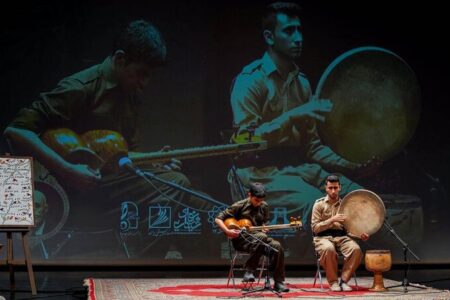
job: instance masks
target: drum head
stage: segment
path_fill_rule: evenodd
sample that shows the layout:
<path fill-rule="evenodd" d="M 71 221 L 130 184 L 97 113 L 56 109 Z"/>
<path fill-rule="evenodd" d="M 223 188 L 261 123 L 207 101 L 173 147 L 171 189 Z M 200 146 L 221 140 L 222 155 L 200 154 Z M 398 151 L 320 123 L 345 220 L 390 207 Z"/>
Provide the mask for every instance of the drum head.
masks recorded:
<path fill-rule="evenodd" d="M 363 162 L 375 156 L 385 160 L 400 152 L 412 136 L 417 126 L 420 114 L 420 88 L 415 74 L 402 58 L 390 51 L 376 47 L 361 47 L 349 51 L 341 55 L 330 64 L 320 79 L 316 91 L 318 98 L 331 100 L 333 104 L 333 109 L 326 117 L 325 123 L 318 123 L 319 134 L 324 144 L 329 146 L 337 153 L 351 161 L 358 162 Z"/>
<path fill-rule="evenodd" d="M 342 201 L 339 211 L 339 213 L 347 215 L 344 226 L 349 233 L 359 236 L 363 233 L 371 235 L 377 232 L 381 227 L 383 225 L 386 211 L 383 203 L 380 197 L 371 191 L 362 189 L 349 192 Z"/>

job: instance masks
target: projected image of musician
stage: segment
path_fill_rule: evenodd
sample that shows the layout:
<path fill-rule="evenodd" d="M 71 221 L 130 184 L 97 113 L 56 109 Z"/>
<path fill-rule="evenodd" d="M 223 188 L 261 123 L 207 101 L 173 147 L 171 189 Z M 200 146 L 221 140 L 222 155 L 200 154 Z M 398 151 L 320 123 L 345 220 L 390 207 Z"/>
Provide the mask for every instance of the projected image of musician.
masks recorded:
<path fill-rule="evenodd" d="M 321 186 L 330 172 L 337 172 L 349 175 L 341 177 L 342 192 L 346 193 L 362 187 L 348 178 L 373 173 L 379 166 L 379 160 L 370 158 L 360 163 L 347 160 L 322 143 L 317 130 L 317 122 L 323 122 L 333 111 L 333 103 L 328 99 L 320 99 L 312 94 L 310 83 L 297 64 L 303 47 L 302 24 L 300 18 L 300 8 L 296 3 L 278 2 L 268 6 L 263 21 L 263 35 L 267 50 L 262 57 L 244 67 L 234 80 L 231 95 L 231 108 L 239 137 L 248 132 L 267 141 L 269 149 L 259 155 L 257 160 L 240 160 L 237 176 L 244 186 L 251 181 L 264 182 L 268 189 L 267 200 L 272 207 L 285 207 L 288 215 L 301 215 L 305 223 L 309 223 L 313 202 L 322 195 Z"/>
<path fill-rule="evenodd" d="M 113 52 L 101 63 L 62 79 L 53 90 L 40 94 L 40 98 L 28 107 L 22 109 L 5 130 L 5 137 L 10 141 L 15 154 L 32 156 L 49 170 L 65 188 L 71 199 L 70 217 L 67 225 L 77 229 L 80 224 L 84 229 L 101 228 L 118 229 L 121 218 L 124 208 L 138 206 L 139 212 L 133 212 L 133 227 L 138 223 L 141 229 L 142 241 L 136 247 L 144 248 L 148 246 L 145 242 L 149 225 L 149 207 L 160 208 L 157 213 L 166 212 L 168 207 L 178 212 L 176 203 L 183 203 L 184 214 L 190 214 L 197 209 L 205 208 L 206 203 L 189 196 L 181 191 L 155 181 L 151 185 L 134 175 L 118 169 L 118 162 L 121 157 L 133 158 L 139 148 L 139 109 L 141 102 L 141 95 L 151 76 L 156 76 L 157 68 L 165 64 L 166 58 L 166 44 L 158 29 L 148 21 L 137 20 L 130 23 L 119 36 Z M 153 173 L 161 178 L 184 187 L 190 187 L 189 179 L 180 172 L 180 164 L 179 160 L 169 159 L 160 164 L 147 163 L 142 158 L 140 167 Z M 128 245 L 125 255 L 133 257 L 132 247 Z M 137 248 L 135 255 L 141 254 Z M 124 226 L 124 231 L 131 228 Z M 102 248 L 108 247 L 103 243 Z"/>
<path fill-rule="evenodd" d="M 234 226 L 227 226 L 229 220 L 240 220 L 245 219 L 249 220 L 252 225 L 257 226 L 268 225 L 269 219 L 269 206 L 265 200 L 266 192 L 264 185 L 258 182 L 253 182 L 249 184 L 248 197 L 235 203 L 217 215 L 215 222 L 229 238 L 232 238 L 232 243 L 234 248 L 239 251 L 249 252 L 251 255 L 245 265 L 246 271 L 242 281 L 249 282 L 255 281 L 254 273 L 262 255 L 269 255 L 270 257 L 273 269 L 274 288 L 280 292 L 288 292 L 289 290 L 284 284 L 285 277 L 284 254 L 284 250 L 280 243 L 267 235 L 268 230 L 263 227 L 261 231 L 252 232 L 248 234 L 246 231 L 242 232 Z M 267 243 L 270 247 L 266 246 Z"/>
<path fill-rule="evenodd" d="M 329 175 L 326 179 L 325 188 L 326 192 L 326 196 L 316 200 L 313 209 L 311 220 L 311 225 L 314 237 L 314 242 L 315 250 L 319 256 L 320 263 L 326 272 L 326 276 L 331 291 L 352 291 L 352 287 L 347 284 L 353 274 L 360 264 L 363 256 L 361 249 L 354 239 L 357 238 L 367 242 L 369 235 L 364 232 L 358 236 L 354 236 L 345 230 L 344 223 L 347 217 L 345 214 L 339 213 L 339 209 L 342 201 L 340 197 L 341 188 L 340 179 L 337 175 Z M 337 252 L 342 253 L 345 258 L 339 281 L 338 278 L 338 267 Z"/>

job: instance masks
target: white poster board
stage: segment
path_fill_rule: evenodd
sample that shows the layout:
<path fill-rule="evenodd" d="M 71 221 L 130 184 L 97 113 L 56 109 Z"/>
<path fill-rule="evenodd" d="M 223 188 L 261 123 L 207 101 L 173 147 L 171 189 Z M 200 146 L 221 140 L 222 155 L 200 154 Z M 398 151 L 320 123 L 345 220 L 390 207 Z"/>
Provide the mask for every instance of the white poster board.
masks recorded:
<path fill-rule="evenodd" d="M 4 157 L 0 157 L 0 229 L 3 227 L 13 227 L 34 226 L 33 180 L 33 176 L 32 158 L 28 157 L 12 157 L 6 156 Z"/>

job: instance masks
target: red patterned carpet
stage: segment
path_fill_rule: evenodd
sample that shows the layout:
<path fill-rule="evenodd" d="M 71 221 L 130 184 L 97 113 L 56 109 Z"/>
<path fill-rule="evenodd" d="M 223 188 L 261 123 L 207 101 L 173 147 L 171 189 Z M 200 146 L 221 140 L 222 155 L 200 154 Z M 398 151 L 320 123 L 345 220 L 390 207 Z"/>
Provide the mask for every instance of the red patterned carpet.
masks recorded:
<path fill-rule="evenodd" d="M 231 285 L 227 287 L 225 278 L 201 279 L 196 278 L 184 279 L 175 278 L 171 279 L 164 278 L 158 279 L 96 279 L 90 278 L 85 280 L 85 284 L 89 289 L 89 300 L 124 300 L 157 299 L 230 299 L 243 298 L 242 291 L 242 285 L 237 285 L 234 289 Z M 321 299 L 332 298 L 332 299 L 350 297 L 353 299 L 390 299 L 395 297 L 397 299 L 450 299 L 450 292 L 448 291 L 429 288 L 423 289 L 409 288 L 408 293 L 404 294 L 402 288 L 391 288 L 386 292 L 380 293 L 376 293 L 368 291 L 368 287 L 372 285 L 372 278 L 358 278 L 359 287 L 352 286 L 355 290 L 351 292 L 330 292 L 327 284 L 322 291 L 319 286 L 312 287 L 313 278 L 290 278 L 286 281 L 291 292 L 282 294 L 283 298 Z M 278 296 L 269 291 L 261 291 L 263 292 L 251 293 L 245 297 L 271 298 Z M 385 279 L 385 286 L 392 286 L 401 283 L 394 281 Z"/>

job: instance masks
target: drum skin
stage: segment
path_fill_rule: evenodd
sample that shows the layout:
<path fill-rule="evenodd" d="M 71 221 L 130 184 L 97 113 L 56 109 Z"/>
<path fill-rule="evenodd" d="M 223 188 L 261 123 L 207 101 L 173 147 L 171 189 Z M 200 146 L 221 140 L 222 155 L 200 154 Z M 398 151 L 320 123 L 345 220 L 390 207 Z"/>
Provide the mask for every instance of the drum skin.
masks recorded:
<path fill-rule="evenodd" d="M 371 235 L 375 233 L 380 229 L 384 222 L 386 211 L 382 200 L 378 195 L 371 191 L 363 189 L 359 189 L 348 193 L 343 199 L 338 212 L 347 216 L 344 222 L 344 226 L 347 232 L 359 237 L 363 232 Z"/>
<path fill-rule="evenodd" d="M 402 58 L 388 50 L 376 47 L 363 47 L 353 49 L 341 55 L 332 62 L 325 71 L 320 79 L 315 93 L 319 99 L 329 99 L 333 104 L 332 112 L 325 114 L 326 122 L 318 122 L 318 130 L 323 143 L 348 160 L 362 163 L 375 156 L 382 160 L 386 160 L 400 152 L 412 137 L 419 121 L 421 102 L 420 97 L 421 93 L 417 78 L 412 70 Z"/>

